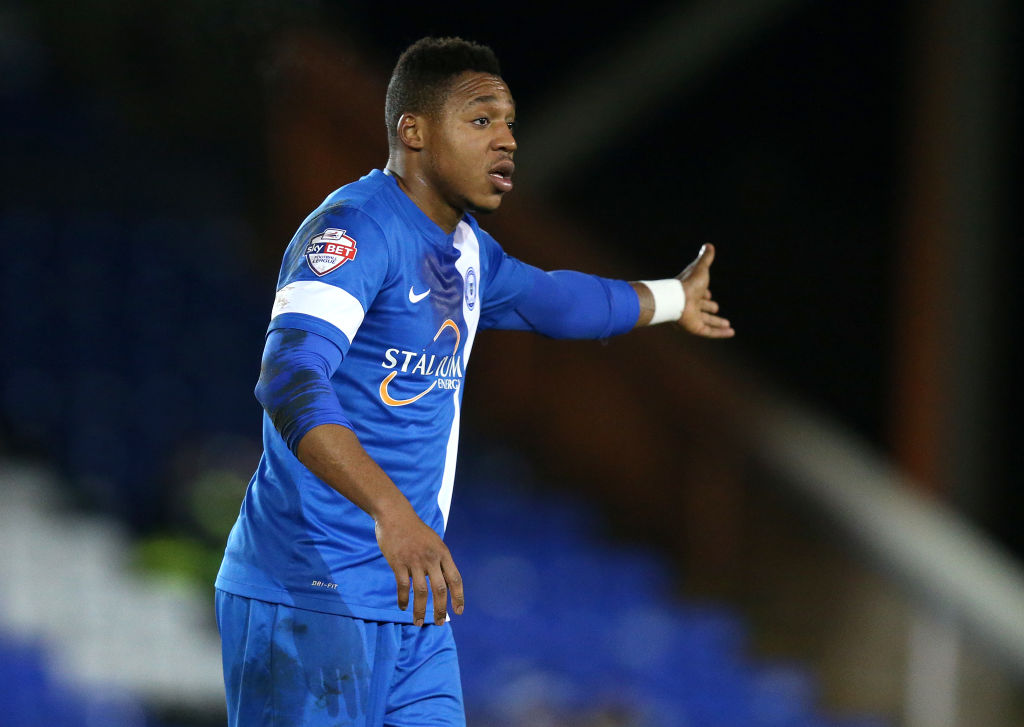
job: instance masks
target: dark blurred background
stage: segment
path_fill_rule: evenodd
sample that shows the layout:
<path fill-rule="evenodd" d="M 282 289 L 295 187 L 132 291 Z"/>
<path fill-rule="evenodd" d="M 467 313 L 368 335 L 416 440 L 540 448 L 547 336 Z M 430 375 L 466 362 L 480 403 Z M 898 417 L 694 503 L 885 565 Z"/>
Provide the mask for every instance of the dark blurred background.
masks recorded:
<path fill-rule="evenodd" d="M 179 397 L 155 390 L 138 415 L 171 419 L 165 407 L 188 409 L 189 430 L 254 427 L 247 381 L 253 378 L 261 328 L 278 256 L 304 209 L 282 210 L 272 159 L 273 114 L 315 115 L 318 109 L 288 105 L 281 90 L 282 37 L 304 31 L 359 53 L 360 63 L 382 78 L 401 49 L 423 34 L 458 34 L 495 47 L 519 104 L 522 177 L 546 162 L 530 154 L 530 136 L 560 91 L 604 63 L 677 6 L 640 1 L 607 13 L 549 9 L 530 12 L 306 2 L 137 4 L 125 2 L 53 3 L 7 3 L 3 12 L 4 268 L 29 275 L 37 302 L 31 311 L 8 285 L 4 332 L 23 326 L 37 331 L 26 354 L 46 359 L 60 379 L 53 388 L 9 378 L 25 360 L 7 348 L 4 423 L 8 446 L 35 448 L 60 459 L 75 442 L 50 436 L 23 416 L 62 418 L 70 381 L 92 372 L 72 347 L 65 320 L 37 311 L 63 302 L 40 288 L 109 305 L 113 319 L 79 309 L 81 333 L 133 388 L 165 370 L 184 379 Z M 949 309 L 910 308 L 906 290 L 921 271 L 909 265 L 908 219 L 942 210 L 915 208 L 918 148 L 944 112 L 922 108 L 936 56 L 956 66 L 965 48 L 934 29 L 932 4 L 776 2 L 719 57 L 683 80 L 636 78 L 636 84 L 660 84 L 657 98 L 613 137 L 588 146 L 585 154 L 543 189 L 545 200 L 591 232 L 594 245 L 630 265 L 629 275 L 665 276 L 685 265 L 704 240 L 719 246 L 714 290 L 741 334 L 721 348 L 816 405 L 827 408 L 878 446 L 893 450 L 894 391 L 909 327 L 949 315 Z M 977 516 L 1015 548 L 1022 546 L 1011 515 L 1020 503 L 1015 483 L 1021 464 L 1012 433 L 1020 392 L 1016 339 L 1020 179 L 1020 31 L 1011 7 L 998 8 L 986 74 L 994 96 L 986 109 L 961 108 L 955 113 L 984 115 L 991 171 L 985 185 L 986 231 L 981 257 L 988 320 L 970 322 L 986 332 L 987 442 L 993 477 L 973 485 L 989 492 Z M 161 274 L 165 262 L 196 266 L 212 288 L 168 291 L 146 311 L 126 311 L 119 303 L 125 291 Z M 232 317 L 211 299 L 219 275 L 244 279 L 253 300 L 225 302 L 241 309 L 235 325 L 222 327 L 199 311 Z M 132 316 L 153 350 L 140 361 L 125 361 L 114 348 Z M 213 413 L 198 405 L 217 365 L 238 377 L 232 391 L 210 392 L 223 406 Z M 954 269 L 941 295 L 957 308 L 974 288 Z M 143 529 L 160 523 L 168 509 L 139 503 L 127 513 Z M 158 332 L 145 315 L 177 316 L 181 328 Z M 163 450 L 146 463 L 154 469 L 168 442 L 163 433 L 135 432 Z M 183 366 L 211 338 L 223 354 Z M 110 274 L 111 287 L 97 290 L 98 277 Z M 346 103 L 337 97 L 322 100 L 325 108 Z M 586 119 L 572 134 L 587 137 Z M 126 238 L 111 240 L 103 224 Z"/>
<path fill-rule="evenodd" d="M 142 559 L 209 574 L 259 448 L 259 409 L 252 395 L 281 253 L 298 223 L 332 189 L 386 161 L 382 100 L 389 69 L 404 46 L 424 35 L 461 35 L 493 46 L 519 106 L 518 187 L 498 214 L 480 219 L 511 253 L 545 266 L 569 265 L 630 279 L 672 276 L 690 261 L 703 241 L 717 245 L 712 290 L 739 333 L 733 342 L 690 342 L 655 331 L 634 334 L 643 353 L 630 366 L 630 339 L 603 344 L 526 343 L 513 334 L 488 336 L 468 388 L 465 442 L 498 441 L 578 494 L 597 478 L 578 462 L 597 458 L 601 431 L 643 430 L 635 418 L 680 416 L 689 445 L 728 460 L 733 435 L 717 435 L 748 392 L 770 387 L 829 415 L 913 474 L 921 490 L 952 505 L 1017 557 L 1024 557 L 1020 487 L 1024 464 L 1014 433 L 1022 398 L 1018 333 L 1022 182 L 1020 10 L 1008 2 L 827 2 L 627 3 L 602 9 L 227 0 L 154 4 L 114 0 L 9 2 L 0 7 L 0 266 L 0 454 L 53 464 L 79 507 L 113 516 L 149 547 Z M 665 547 L 695 585 L 716 593 L 736 593 L 695 564 L 730 560 L 709 554 L 727 535 L 678 537 L 679 522 L 649 525 L 664 490 L 643 491 L 653 505 L 624 504 L 614 485 L 594 485 L 593 503 L 622 517 L 619 534 Z M 580 385 L 578 411 L 599 400 L 589 433 L 556 411 L 580 435 L 578 451 L 534 427 L 524 398 L 549 396 L 545 377 Z M 728 503 L 698 501 L 687 504 L 684 524 L 737 514 Z M 670 378 L 684 381 L 671 394 L 695 405 L 646 409 Z M 677 371 L 651 370 L 652 362 L 647 348 L 680 352 Z M 606 355 L 610 369 L 591 375 L 577 362 Z M 679 54 L 656 50 L 677 29 Z M 605 70 L 642 69 L 627 77 Z"/>

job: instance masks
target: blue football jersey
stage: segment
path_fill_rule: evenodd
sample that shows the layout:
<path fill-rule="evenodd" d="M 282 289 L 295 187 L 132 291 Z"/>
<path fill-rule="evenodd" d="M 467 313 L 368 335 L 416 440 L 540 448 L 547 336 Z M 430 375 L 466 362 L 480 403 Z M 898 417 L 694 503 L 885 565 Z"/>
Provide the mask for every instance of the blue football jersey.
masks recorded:
<path fill-rule="evenodd" d="M 387 174 L 378 170 L 332 193 L 303 223 L 285 252 L 269 329 L 292 328 L 319 334 L 334 342 L 345 356 L 332 378 L 333 387 L 362 446 L 406 496 L 421 519 L 443 537 L 453 491 L 463 382 L 476 331 L 488 327 L 529 329 L 533 326 L 514 311 L 533 288 L 540 271 L 511 257 L 467 214 L 450 235 L 427 217 Z M 412 612 L 398 609 L 394 575 L 378 548 L 372 518 L 314 475 L 296 459 L 266 414 L 263 418 L 264 451 L 229 537 L 216 587 L 238 595 L 371 620 L 412 622 Z M 629 300 L 613 333 L 623 332 L 636 317 L 635 296 L 622 281 L 610 281 L 620 286 L 606 297 Z"/>

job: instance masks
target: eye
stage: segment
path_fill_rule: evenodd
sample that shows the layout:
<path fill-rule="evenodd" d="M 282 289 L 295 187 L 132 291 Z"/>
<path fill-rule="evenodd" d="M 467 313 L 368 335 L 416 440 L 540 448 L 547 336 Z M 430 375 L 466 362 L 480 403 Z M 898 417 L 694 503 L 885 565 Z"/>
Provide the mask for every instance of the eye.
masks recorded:
<path fill-rule="evenodd" d="M 490 119 L 486 117 L 480 117 L 475 119 L 471 122 L 475 125 L 482 127 L 487 127 L 490 123 Z"/>
<path fill-rule="evenodd" d="M 518 126 L 518 122 L 516 121 L 509 121 L 511 122 L 507 122 L 507 126 L 509 129 L 513 134 L 514 135 Z"/>

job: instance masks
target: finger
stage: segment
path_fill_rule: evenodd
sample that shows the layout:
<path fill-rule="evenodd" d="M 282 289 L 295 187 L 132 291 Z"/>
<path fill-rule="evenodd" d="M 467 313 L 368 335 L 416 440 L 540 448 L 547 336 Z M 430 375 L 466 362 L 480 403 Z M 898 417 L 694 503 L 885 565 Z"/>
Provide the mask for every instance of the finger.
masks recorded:
<path fill-rule="evenodd" d="M 700 332 L 701 336 L 712 338 L 726 338 L 734 336 L 735 332 L 728 320 L 709 315 L 710 321 L 706 321 Z"/>
<path fill-rule="evenodd" d="M 717 313 L 719 309 L 719 304 L 712 300 L 707 300 L 702 303 L 702 311 L 706 313 Z"/>
<path fill-rule="evenodd" d="M 707 326 L 714 328 L 727 328 L 731 327 L 730 321 L 728 319 L 714 315 L 710 313 L 704 313 L 702 316 L 702 322 Z"/>
<path fill-rule="evenodd" d="M 409 593 L 409 574 L 407 570 L 401 569 L 393 569 L 396 578 L 397 588 L 397 596 L 399 608 L 404 611 L 408 607 Z"/>
<path fill-rule="evenodd" d="M 465 603 L 462 577 L 450 554 L 446 554 L 441 561 L 442 570 L 451 595 L 452 606 L 455 613 L 460 616 L 463 612 Z"/>
<path fill-rule="evenodd" d="M 448 589 L 439 563 L 431 567 L 429 573 L 430 586 L 433 593 L 433 618 L 434 624 L 439 626 L 444 624 L 447 614 Z"/>
<path fill-rule="evenodd" d="M 422 571 L 413 572 L 412 580 L 413 586 L 413 617 L 415 625 L 420 626 L 424 625 L 427 598 L 429 593 L 426 576 Z"/>

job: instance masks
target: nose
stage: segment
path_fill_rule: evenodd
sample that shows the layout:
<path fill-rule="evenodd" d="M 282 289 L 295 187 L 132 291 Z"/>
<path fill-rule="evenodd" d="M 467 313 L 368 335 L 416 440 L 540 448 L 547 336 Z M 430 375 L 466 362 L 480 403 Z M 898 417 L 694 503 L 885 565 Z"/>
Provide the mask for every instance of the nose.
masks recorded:
<path fill-rule="evenodd" d="M 516 150 L 517 144 L 511 128 L 506 124 L 500 124 L 498 133 L 494 141 L 494 145 L 495 149 L 511 152 Z"/>

